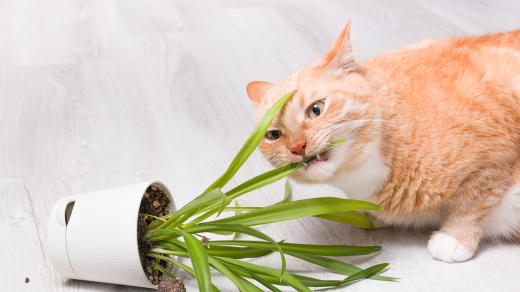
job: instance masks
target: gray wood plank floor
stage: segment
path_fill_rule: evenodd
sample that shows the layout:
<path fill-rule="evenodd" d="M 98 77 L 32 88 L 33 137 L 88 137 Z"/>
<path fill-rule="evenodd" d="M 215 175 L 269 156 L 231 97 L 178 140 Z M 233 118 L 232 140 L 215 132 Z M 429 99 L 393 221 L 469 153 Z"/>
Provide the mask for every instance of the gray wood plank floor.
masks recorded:
<path fill-rule="evenodd" d="M 515 0 L 493 1 L 338 1 L 245 1 L 237 0 L 215 1 L 122 1 L 56 0 L 38 1 L 0 0 L 0 239 L 0 291 L 142 291 L 137 288 L 85 282 L 64 279 L 54 271 L 44 251 L 46 221 L 53 203 L 62 196 L 151 179 L 160 179 L 172 188 L 180 206 L 222 172 L 253 126 L 250 116 L 252 109 L 243 89 L 249 80 L 276 80 L 321 55 L 333 41 L 347 20 L 352 19 L 354 49 L 359 59 L 365 59 L 387 50 L 401 47 L 425 39 L 436 39 L 520 28 L 520 2 Z M 520 291 L 520 283 L 516 275 L 520 269 L 520 247 L 504 243 L 484 243 L 477 258 L 466 263 L 450 265 L 431 260 L 426 250 L 427 233 L 395 230 L 362 231 L 316 220 L 304 220 L 270 226 L 266 231 L 276 237 L 294 241 L 332 243 L 381 244 L 385 250 L 374 258 L 355 258 L 351 260 L 363 266 L 386 261 L 392 264 L 388 274 L 404 278 L 400 283 L 364 282 L 348 287 L 347 291 Z M 324 186 L 295 186 L 296 196 L 341 195 L 340 191 Z M 270 167 L 257 152 L 237 177 L 243 179 Z M 273 202 L 282 196 L 280 184 L 251 195 L 258 204 Z M 313 271 L 313 268 L 291 261 L 299 269 Z"/>

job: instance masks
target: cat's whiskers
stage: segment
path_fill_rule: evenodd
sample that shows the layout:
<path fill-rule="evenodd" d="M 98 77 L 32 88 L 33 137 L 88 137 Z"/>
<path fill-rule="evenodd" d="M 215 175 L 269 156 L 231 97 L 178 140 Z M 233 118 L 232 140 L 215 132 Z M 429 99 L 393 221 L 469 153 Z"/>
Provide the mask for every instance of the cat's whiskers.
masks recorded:
<path fill-rule="evenodd" d="M 347 136 L 353 131 L 371 122 L 380 123 L 388 123 L 388 121 L 381 119 L 376 118 L 372 119 L 361 119 L 349 120 L 330 126 L 327 130 L 319 131 L 318 135 L 312 136 L 308 141 L 307 145 L 320 145 L 305 155 L 307 156 L 312 156 L 321 152 L 326 148 L 331 148 L 327 151 L 335 152 L 344 150 L 348 148 L 348 144 L 337 145 L 330 142 L 336 134 L 346 132 Z M 284 153 L 276 152 L 267 157 L 270 163 L 277 167 L 285 165 L 289 163 L 297 162 L 298 160 L 288 156 Z"/>
<path fill-rule="evenodd" d="M 352 131 L 371 122 L 382 123 L 386 125 L 392 124 L 392 123 L 386 120 L 382 119 L 358 119 L 356 120 L 349 120 L 340 124 L 337 124 L 333 126 L 331 131 L 330 132 L 330 136 L 332 136 L 338 133 L 346 131 Z"/>
<path fill-rule="evenodd" d="M 358 119 L 354 120 L 349 120 L 332 126 L 329 131 L 325 131 L 321 133 L 317 136 L 312 137 L 309 142 L 309 144 L 314 145 L 326 145 L 319 147 L 307 155 L 311 156 L 322 151 L 324 148 L 333 146 L 330 150 L 336 151 L 347 148 L 349 146 L 346 144 L 336 145 L 329 142 L 334 135 L 347 131 L 347 134 L 354 130 L 371 122 L 388 122 L 382 119 Z"/>

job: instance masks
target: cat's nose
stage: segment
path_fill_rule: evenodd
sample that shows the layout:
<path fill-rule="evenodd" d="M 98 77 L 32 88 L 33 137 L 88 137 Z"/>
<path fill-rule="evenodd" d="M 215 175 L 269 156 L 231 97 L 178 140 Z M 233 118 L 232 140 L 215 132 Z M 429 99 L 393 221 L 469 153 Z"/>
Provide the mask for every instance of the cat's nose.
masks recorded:
<path fill-rule="evenodd" d="M 302 141 L 300 141 L 294 144 L 290 147 L 291 154 L 303 156 L 305 155 L 306 141 L 304 140 Z"/>

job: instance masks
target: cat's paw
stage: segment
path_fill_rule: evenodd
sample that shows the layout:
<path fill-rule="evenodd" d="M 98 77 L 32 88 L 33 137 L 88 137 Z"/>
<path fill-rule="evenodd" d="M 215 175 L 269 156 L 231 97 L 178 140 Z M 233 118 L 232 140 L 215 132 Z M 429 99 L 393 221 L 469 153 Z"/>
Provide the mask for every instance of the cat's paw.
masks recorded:
<path fill-rule="evenodd" d="M 430 239 L 428 243 L 428 250 L 431 255 L 434 259 L 450 263 L 455 262 L 460 262 L 468 260 L 475 254 L 467 248 L 460 242 L 454 237 L 445 233 L 441 232 L 435 232 Z"/>

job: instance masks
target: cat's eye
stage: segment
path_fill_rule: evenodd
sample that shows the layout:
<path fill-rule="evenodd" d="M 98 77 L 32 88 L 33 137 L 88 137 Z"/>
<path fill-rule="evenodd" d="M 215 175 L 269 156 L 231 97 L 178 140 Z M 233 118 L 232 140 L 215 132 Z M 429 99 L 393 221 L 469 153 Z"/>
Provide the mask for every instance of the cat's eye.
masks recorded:
<path fill-rule="evenodd" d="M 270 130 L 265 134 L 265 138 L 268 140 L 274 141 L 279 139 L 282 135 L 282 132 L 279 130 Z"/>
<path fill-rule="evenodd" d="M 310 105 L 308 109 L 307 110 L 307 116 L 312 119 L 313 118 L 315 118 L 319 116 L 323 113 L 325 106 L 325 104 L 323 100 L 319 100 L 321 101 L 317 101 Z"/>

